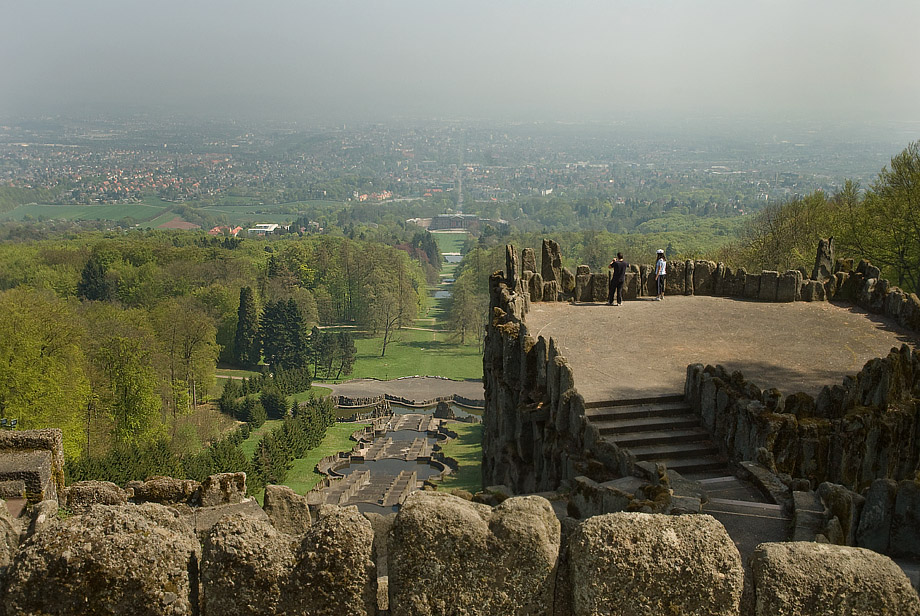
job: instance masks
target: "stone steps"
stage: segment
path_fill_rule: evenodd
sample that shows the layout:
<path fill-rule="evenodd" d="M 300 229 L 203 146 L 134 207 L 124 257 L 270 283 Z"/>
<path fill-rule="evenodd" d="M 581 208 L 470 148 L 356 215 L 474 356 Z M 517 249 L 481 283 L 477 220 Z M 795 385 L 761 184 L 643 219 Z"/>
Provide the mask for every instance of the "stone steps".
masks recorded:
<path fill-rule="evenodd" d="M 652 417 L 666 417 L 686 414 L 690 412 L 688 405 L 682 401 L 670 401 L 654 403 L 642 403 L 635 405 L 614 405 L 591 408 L 586 408 L 586 416 L 593 421 L 620 420 L 638 419 Z"/>
<path fill-rule="evenodd" d="M 695 427 L 686 429 L 658 430 L 638 432 L 631 432 L 616 435 L 615 441 L 618 446 L 632 449 L 645 446 L 658 445 L 673 443 L 688 443 L 696 441 L 707 441 L 711 438 L 704 429 Z"/>
<path fill-rule="evenodd" d="M 597 427 L 602 435 L 609 434 L 624 434 L 634 432 L 646 432 L 652 430 L 662 430 L 697 428 L 700 424 L 699 418 L 691 415 L 676 415 L 668 417 L 653 417 L 632 419 L 602 420 L 596 421 L 592 419 L 592 423 Z"/>
<path fill-rule="evenodd" d="M 586 410 L 586 415 L 604 439 L 630 451 L 638 461 L 661 462 L 680 473 L 705 474 L 727 474 L 728 468 L 725 460 L 721 457 L 710 436 L 700 425 L 700 418 L 695 415 L 679 394 L 652 398 L 592 403 Z"/>

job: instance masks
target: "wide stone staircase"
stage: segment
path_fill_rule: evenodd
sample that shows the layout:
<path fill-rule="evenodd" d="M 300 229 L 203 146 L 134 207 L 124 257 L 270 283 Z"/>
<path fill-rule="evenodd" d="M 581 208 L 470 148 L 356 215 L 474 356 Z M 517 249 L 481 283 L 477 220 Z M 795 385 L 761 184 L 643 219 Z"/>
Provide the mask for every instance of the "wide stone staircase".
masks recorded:
<path fill-rule="evenodd" d="M 700 478 L 723 476 L 729 473 L 726 460 L 721 457 L 708 432 L 701 427 L 699 415 L 695 415 L 680 395 L 617 401 L 587 403 L 586 416 L 598 428 L 602 438 L 630 451 L 638 461 L 663 462 L 667 467 L 689 477 Z"/>
<path fill-rule="evenodd" d="M 701 425 L 699 416 L 694 414 L 680 394 L 656 397 L 591 403 L 586 405 L 586 416 L 600 431 L 602 438 L 630 451 L 639 462 L 663 462 L 670 471 L 676 471 L 682 480 L 690 480 L 703 495 L 702 512 L 713 516 L 724 525 L 741 553 L 745 563 L 755 547 L 761 542 L 789 540 L 790 519 L 781 506 L 751 483 L 738 477 L 729 463 L 719 452 L 710 435 Z"/>

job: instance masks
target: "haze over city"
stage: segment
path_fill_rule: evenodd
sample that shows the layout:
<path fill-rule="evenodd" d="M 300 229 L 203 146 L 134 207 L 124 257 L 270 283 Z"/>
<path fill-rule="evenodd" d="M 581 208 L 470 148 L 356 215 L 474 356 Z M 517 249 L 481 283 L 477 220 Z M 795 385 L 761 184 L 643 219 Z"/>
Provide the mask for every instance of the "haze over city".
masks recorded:
<path fill-rule="evenodd" d="M 681 121 L 697 117 L 738 116 L 771 119 L 828 117 L 860 122 L 920 120 L 920 86 L 915 49 L 920 4 L 912 0 L 792 2 L 665 1 L 487 2 L 481 0 L 453 3 L 400 0 L 389 3 L 168 1 L 151 4 L 93 0 L 85 2 L 8 3 L 0 45 L 0 115 L 150 109 L 194 115 L 341 121 L 449 117 L 507 120 L 614 121 L 626 116 Z"/>

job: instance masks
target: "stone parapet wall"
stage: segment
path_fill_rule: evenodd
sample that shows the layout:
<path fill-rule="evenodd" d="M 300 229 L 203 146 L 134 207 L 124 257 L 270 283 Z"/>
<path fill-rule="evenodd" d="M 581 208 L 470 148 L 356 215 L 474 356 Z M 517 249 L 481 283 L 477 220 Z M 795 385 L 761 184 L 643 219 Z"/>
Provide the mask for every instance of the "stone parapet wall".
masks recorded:
<path fill-rule="evenodd" d="M 724 454 L 734 461 L 758 461 L 781 475 L 806 480 L 813 486 L 826 482 L 841 484 L 855 490 L 866 489 L 876 478 L 913 479 L 920 468 L 920 407 L 915 399 L 920 393 L 920 355 L 905 345 L 883 358 L 873 359 L 856 375 L 846 377 L 841 385 L 825 386 L 816 399 L 802 392 L 786 396 L 774 389 L 762 391 L 737 372 L 730 374 L 723 368 L 695 364 L 688 367 L 684 398 L 702 418 L 702 422 Z"/>
<path fill-rule="evenodd" d="M 319 506 L 312 516 L 306 499 L 281 486 L 268 486 L 263 516 L 228 511 L 203 533 L 198 533 L 173 509 L 159 504 L 95 505 L 78 514 L 48 522 L 18 545 L 0 544 L 0 584 L 5 590 L 0 615 L 39 614 L 53 615 L 110 614 L 232 616 L 307 615 L 430 616 L 434 614 L 568 616 L 604 614 L 738 616 L 743 613 L 815 616 L 830 613 L 917 615 L 920 599 L 892 560 L 867 550 L 815 543 L 763 544 L 757 549 L 748 583 L 752 590 L 750 611 L 741 611 L 745 574 L 737 549 L 722 524 L 707 515 L 675 516 L 623 513 L 595 516 L 583 521 L 558 517 L 549 501 L 539 496 L 512 497 L 493 507 L 437 492 L 413 492 L 397 515 L 360 514 L 354 507 Z"/>

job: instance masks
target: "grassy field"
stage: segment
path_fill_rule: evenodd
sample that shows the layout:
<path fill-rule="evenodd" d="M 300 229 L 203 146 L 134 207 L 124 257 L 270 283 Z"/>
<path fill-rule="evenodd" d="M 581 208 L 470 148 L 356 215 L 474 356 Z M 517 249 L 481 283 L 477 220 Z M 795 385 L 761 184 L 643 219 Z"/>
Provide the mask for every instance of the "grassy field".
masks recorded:
<path fill-rule="evenodd" d="M 446 233 L 432 232 L 432 235 L 437 243 L 441 253 L 460 253 L 468 235 L 467 233 Z"/>
<path fill-rule="evenodd" d="M 349 451 L 356 443 L 349 438 L 352 433 L 369 425 L 361 423 L 338 423 L 328 429 L 325 438 L 319 446 L 309 452 L 307 457 L 295 460 L 291 469 L 288 474 L 285 484 L 299 494 L 304 494 L 319 482 L 324 476 L 315 472 L 314 468 L 321 458 L 343 451 Z"/>
<path fill-rule="evenodd" d="M 278 419 L 274 420 L 268 420 L 261 426 L 257 429 L 251 432 L 248 438 L 241 444 L 241 448 L 247 457 L 248 458 L 252 457 L 256 449 L 259 442 L 264 434 L 281 425 L 282 421 L 283 420 Z"/>
<path fill-rule="evenodd" d="M 482 357 L 477 343 L 462 345 L 449 339 L 449 333 L 439 331 L 407 330 L 398 331 L 398 339 L 388 344 L 386 356 L 381 357 L 381 339 L 377 337 L 360 337 L 356 339 L 357 355 L 353 372 L 348 378 L 364 378 L 391 379 L 405 376 L 424 375 L 441 376 L 453 379 L 478 379 L 482 377 Z"/>
<path fill-rule="evenodd" d="M 458 438 L 447 441 L 442 446 L 443 453 L 447 456 L 456 459 L 460 466 L 459 471 L 448 475 L 439 485 L 439 490 L 463 489 L 475 494 L 483 489 L 481 471 L 482 451 L 481 447 L 482 435 L 482 424 L 451 423 L 448 427 L 458 433 Z"/>
<path fill-rule="evenodd" d="M 28 216 L 34 219 L 85 220 L 107 220 L 118 221 L 130 218 L 136 221 L 143 221 L 153 219 L 165 212 L 165 206 L 139 203 L 136 204 L 78 205 L 49 205 L 37 204 L 23 205 L 0 215 L 0 220 L 22 220 Z"/>
<path fill-rule="evenodd" d="M 309 390 L 302 392 L 296 393 L 290 396 L 288 396 L 289 400 L 295 400 L 298 402 L 305 402 L 310 399 L 323 397 L 332 394 L 332 390 L 328 388 L 314 385 Z"/>

